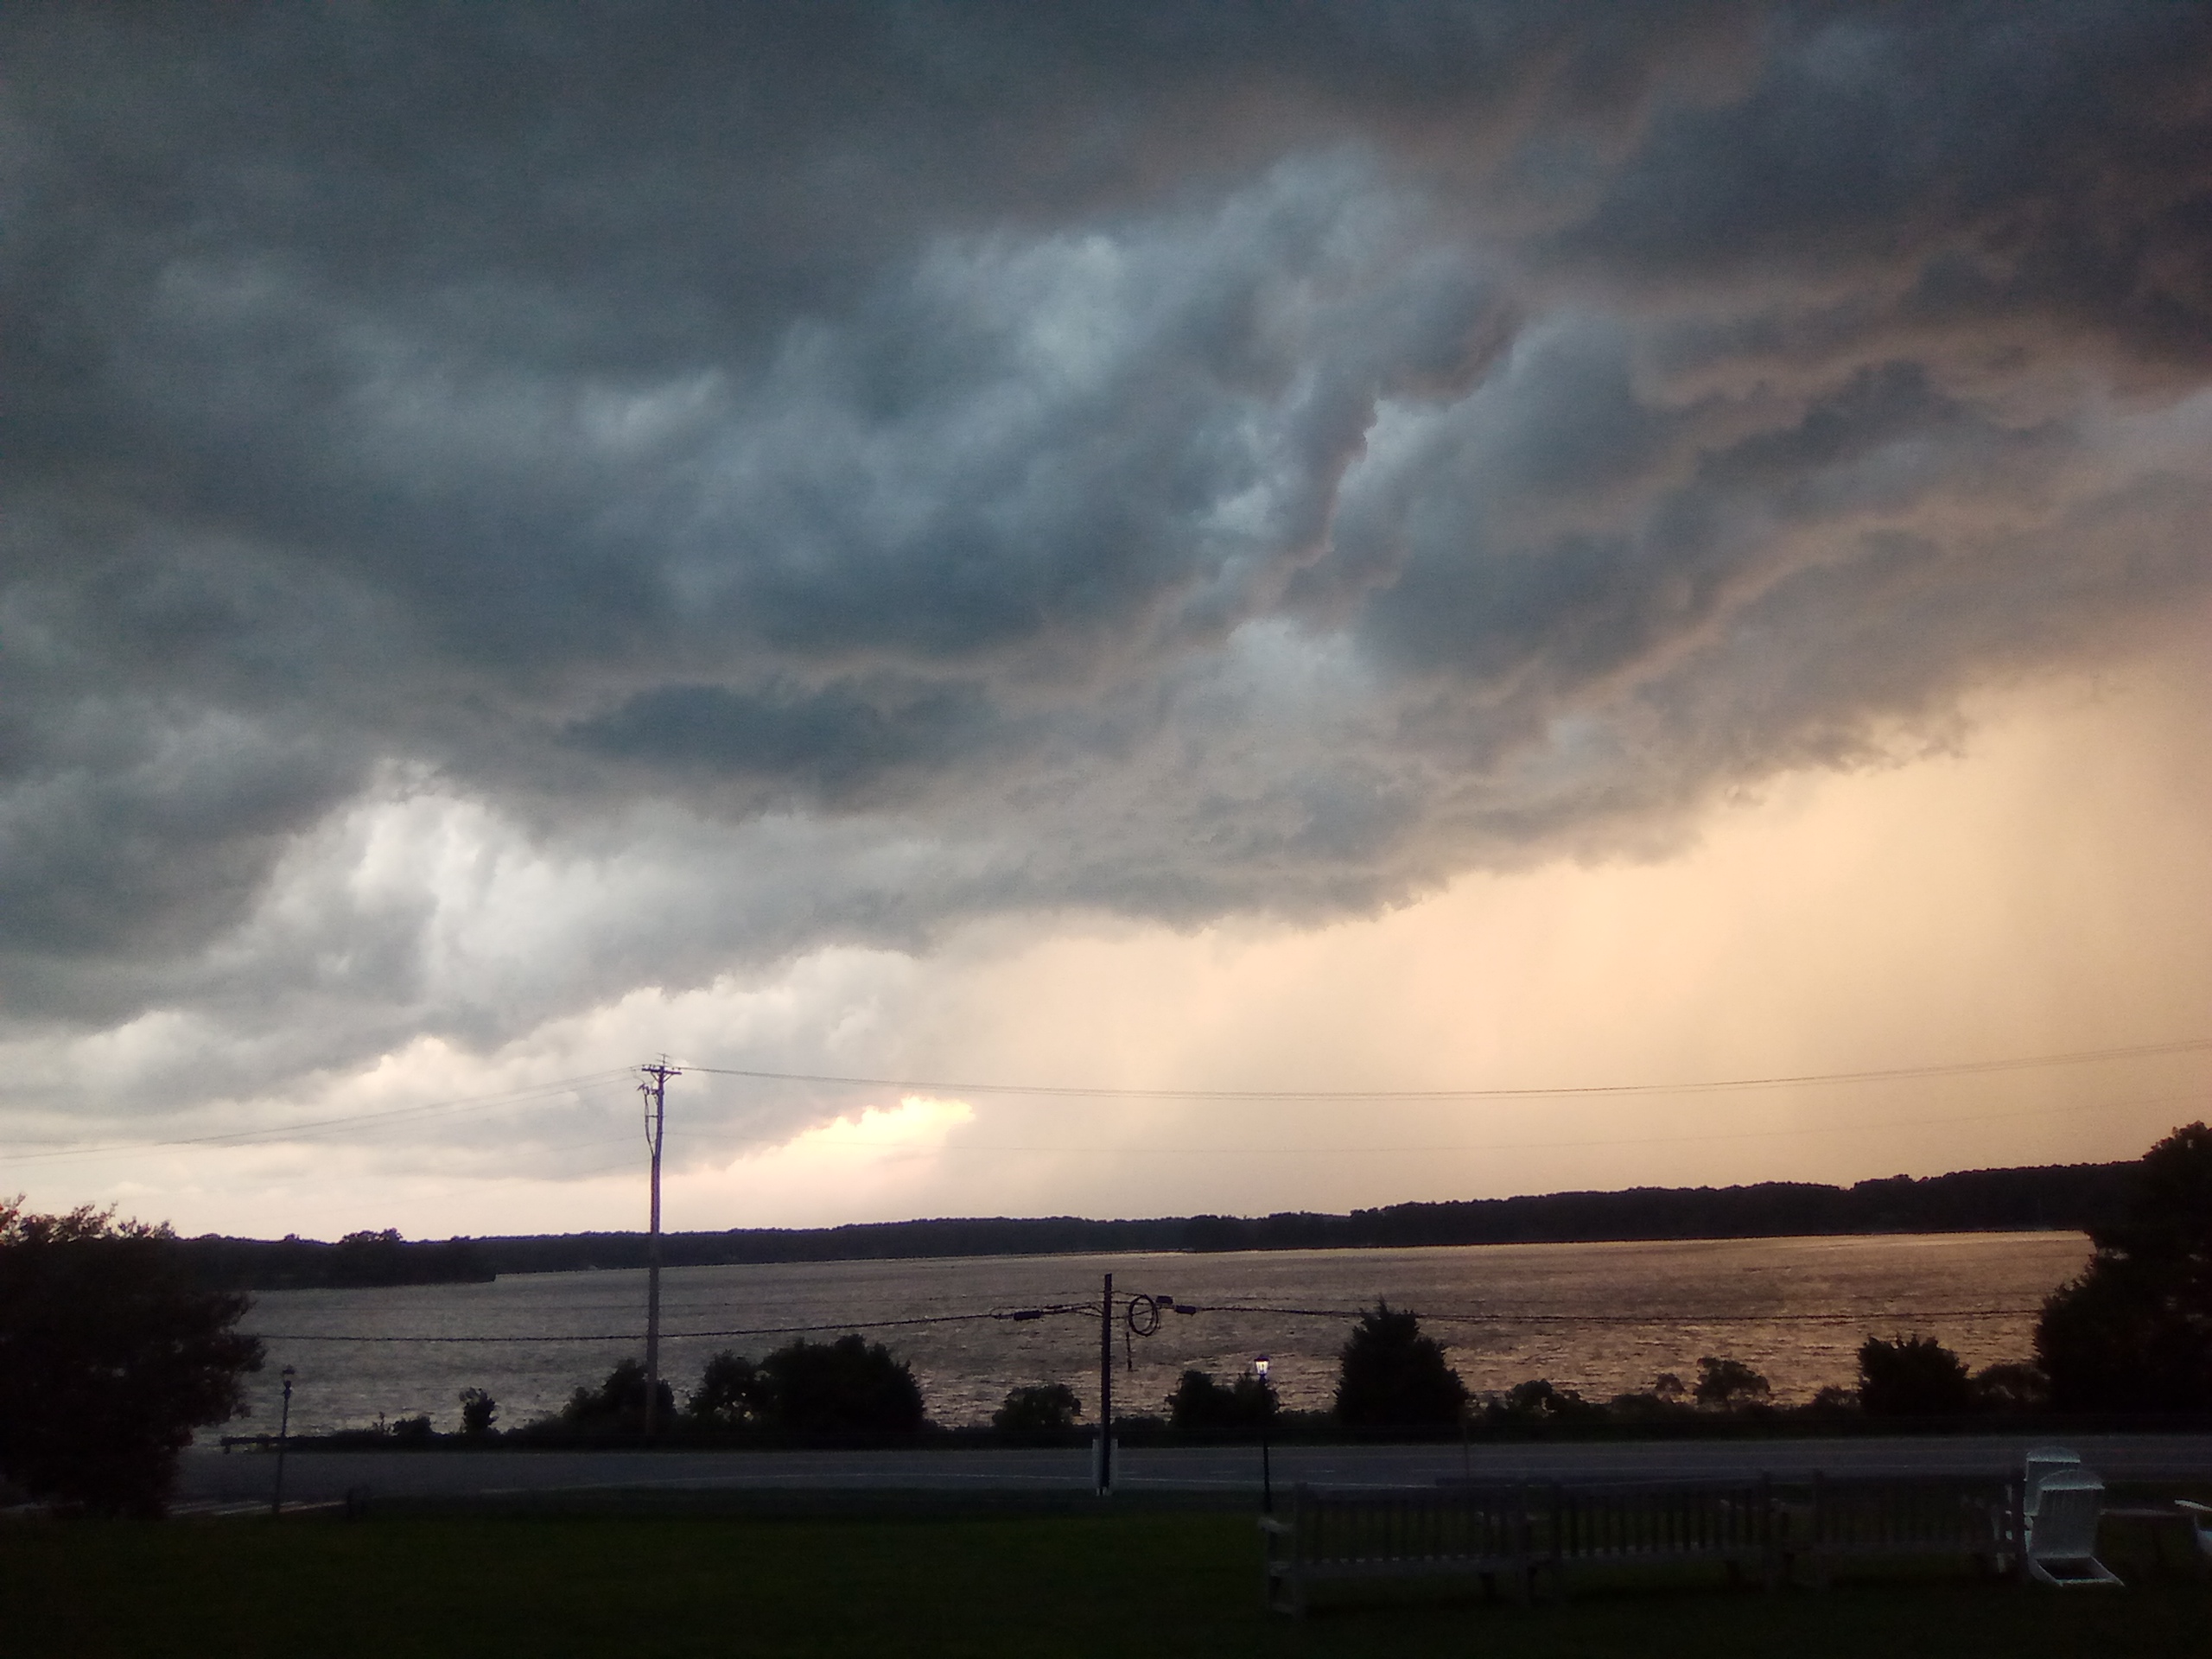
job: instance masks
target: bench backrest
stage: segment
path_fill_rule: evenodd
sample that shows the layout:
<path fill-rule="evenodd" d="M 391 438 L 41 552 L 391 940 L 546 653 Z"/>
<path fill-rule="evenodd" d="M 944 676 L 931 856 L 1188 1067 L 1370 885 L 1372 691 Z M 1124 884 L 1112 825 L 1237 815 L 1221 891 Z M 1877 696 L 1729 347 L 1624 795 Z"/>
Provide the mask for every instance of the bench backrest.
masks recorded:
<path fill-rule="evenodd" d="M 2004 1488 L 1997 1483 L 1872 1478 L 1834 1480 L 1816 1474 L 1813 1484 L 1812 1524 L 1815 1547 L 1825 1550 L 1978 1553 L 1988 1549 L 2006 1508 Z"/>
<path fill-rule="evenodd" d="M 1294 1493 L 1292 1516 L 1295 1559 L 1313 1564 L 1384 1560 L 1502 1559 L 1526 1554 L 1529 1527 L 1529 1502 L 1525 1488 L 1459 1488 L 1437 1491 L 1325 1491 L 1300 1485 Z"/>
<path fill-rule="evenodd" d="M 1538 1549 L 1560 1563 L 1662 1557 L 1741 1556 L 1765 1551 L 1777 1539 L 1777 1511 L 1770 1482 L 1751 1483 L 1553 1487 L 1547 1516 L 1539 1524 Z"/>

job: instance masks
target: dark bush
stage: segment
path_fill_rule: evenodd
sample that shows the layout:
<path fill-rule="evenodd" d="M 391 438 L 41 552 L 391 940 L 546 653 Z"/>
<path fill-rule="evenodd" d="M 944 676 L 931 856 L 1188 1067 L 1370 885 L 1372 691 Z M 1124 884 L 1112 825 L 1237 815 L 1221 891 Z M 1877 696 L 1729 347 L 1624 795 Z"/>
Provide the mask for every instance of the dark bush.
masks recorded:
<path fill-rule="evenodd" d="M 687 1402 L 687 1412 L 695 1421 L 727 1427 L 765 1421 L 769 1404 L 766 1382 L 755 1363 L 746 1357 L 725 1350 L 709 1359 L 699 1386 Z"/>
<path fill-rule="evenodd" d="M 400 1445 L 418 1446 L 429 1444 L 435 1437 L 434 1423 L 428 1413 L 394 1419 L 390 1428 L 391 1438 Z"/>
<path fill-rule="evenodd" d="M 1179 1430 L 1202 1430 L 1256 1427 L 1272 1420 L 1280 1410 L 1280 1402 L 1271 1384 L 1249 1368 L 1230 1384 L 1222 1384 L 1211 1373 L 1194 1368 L 1183 1371 L 1177 1389 L 1168 1398 L 1170 1421 Z"/>
<path fill-rule="evenodd" d="M 1700 1406 L 1728 1412 L 1765 1404 L 1770 1400 L 1771 1390 L 1768 1379 L 1745 1363 L 1733 1359 L 1706 1356 L 1700 1358 L 1698 1378 L 1691 1391 L 1693 1399 Z"/>
<path fill-rule="evenodd" d="M 1374 1312 L 1363 1313 L 1341 1352 L 1335 1408 L 1338 1421 L 1351 1427 L 1436 1427 L 1457 1423 L 1470 1395 L 1465 1385 L 1447 1363 L 1441 1344 L 1421 1333 L 1415 1313 L 1392 1310 L 1380 1301 Z"/>
<path fill-rule="evenodd" d="M 0 1200 L 0 1478 L 36 1497 L 101 1512 L 158 1514 L 165 1503 L 178 1455 L 198 1427 L 219 1423 L 244 1411 L 243 1375 L 261 1367 L 262 1344 L 232 1328 L 251 1303 L 245 1294 L 199 1289 L 167 1228 L 114 1221 L 111 1213 L 85 1208 L 60 1217 L 26 1213 L 18 1200 Z"/>
<path fill-rule="evenodd" d="M 1557 1423 L 1571 1424 L 1604 1421 L 1610 1414 L 1606 1406 L 1585 1400 L 1577 1390 L 1556 1389 L 1548 1379 L 1530 1379 L 1485 1402 L 1483 1415 L 1487 1423 L 1502 1426 L 1535 1427 Z M 1660 1403 L 1654 1395 L 1628 1395 L 1614 1402 L 1614 1408 L 1624 1415 L 1635 1415 L 1644 1401 L 1657 1408 Z"/>
<path fill-rule="evenodd" d="M 992 1415 L 993 1427 L 1004 1432 L 1041 1433 L 1071 1429 L 1084 1413 L 1081 1400 L 1067 1384 L 1056 1382 L 1016 1388 L 1008 1392 L 1001 1408 Z"/>
<path fill-rule="evenodd" d="M 1887 1341 L 1869 1336 L 1858 1351 L 1861 1408 L 1872 1416 L 1915 1416 L 1963 1414 L 1973 1403 L 1967 1370 L 1958 1356 L 1931 1338 L 1914 1336 Z"/>
<path fill-rule="evenodd" d="M 2061 1410 L 2190 1412 L 2212 1410 L 2212 1130 L 2199 1122 L 2178 1129 L 2149 1150 L 2136 1173 L 2120 1221 L 2089 1230 L 2095 1250 L 2084 1274 L 2046 1300 L 2036 1334 L 2037 1357 L 2054 1407 Z"/>
<path fill-rule="evenodd" d="M 1655 1421 L 1677 1418 L 1691 1411 L 1688 1389 L 1677 1373 L 1663 1372 L 1657 1374 L 1649 1390 L 1618 1395 L 1606 1402 L 1603 1411 L 1617 1418 L 1630 1421 Z"/>
<path fill-rule="evenodd" d="M 489 1393 L 480 1388 L 470 1388 L 460 1391 L 459 1401 L 461 1409 L 461 1431 L 465 1436 L 473 1439 L 483 1439 L 492 1434 L 498 1413 L 497 1402 Z"/>
<path fill-rule="evenodd" d="M 783 1429 L 809 1433 L 906 1433 L 919 1430 L 925 1419 L 922 1393 L 907 1363 L 894 1357 L 884 1344 L 867 1343 L 858 1334 L 847 1334 L 827 1344 L 800 1340 L 768 1355 L 758 1367 L 769 1421 Z"/>
<path fill-rule="evenodd" d="M 1974 1408 L 1984 1412 L 2020 1414 L 2040 1412 L 2050 1408 L 2050 1392 L 2047 1380 L 2037 1367 L 2028 1363 L 1996 1363 L 1974 1374 L 1970 1383 Z"/>
<path fill-rule="evenodd" d="M 575 1428 L 592 1433 L 643 1432 L 646 1396 L 646 1370 L 641 1360 L 626 1359 L 616 1363 L 599 1389 L 578 1388 L 560 1414 L 560 1421 Z M 673 1413 L 673 1394 L 667 1382 L 663 1379 L 658 1385 L 657 1417 L 667 1421 Z"/>

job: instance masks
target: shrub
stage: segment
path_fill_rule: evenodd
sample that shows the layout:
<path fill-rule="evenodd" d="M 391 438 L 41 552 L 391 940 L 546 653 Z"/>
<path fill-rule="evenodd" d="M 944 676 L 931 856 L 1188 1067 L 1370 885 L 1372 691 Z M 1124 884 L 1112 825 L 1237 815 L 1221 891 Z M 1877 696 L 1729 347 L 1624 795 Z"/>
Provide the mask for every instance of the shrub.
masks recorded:
<path fill-rule="evenodd" d="M 1772 1393 L 1768 1380 L 1745 1363 L 1734 1359 L 1707 1356 L 1700 1357 L 1698 1378 L 1691 1391 L 1696 1404 L 1726 1412 L 1767 1404 Z"/>
<path fill-rule="evenodd" d="M 768 1414 L 767 1388 L 758 1367 L 746 1357 L 725 1350 L 709 1359 L 699 1387 L 688 1399 L 687 1412 L 696 1421 L 722 1427 L 734 1427 L 765 1421 Z"/>
<path fill-rule="evenodd" d="M 2054 1407 L 2061 1410 L 2196 1411 L 2212 1409 L 2212 1130 L 2199 1122 L 2177 1129 L 2144 1155 L 2120 1222 L 2089 1230 L 2094 1250 L 2085 1274 L 2047 1299 L 2036 1333 L 2037 1357 Z"/>
<path fill-rule="evenodd" d="M 393 1420 L 390 1428 L 390 1434 L 394 1440 L 403 1445 L 416 1446 L 427 1444 L 434 1438 L 435 1432 L 432 1419 L 427 1413 Z"/>
<path fill-rule="evenodd" d="M 36 1497 L 101 1512 L 158 1514 L 164 1506 L 178 1456 L 197 1427 L 222 1422 L 244 1410 L 243 1376 L 262 1365 L 262 1344 L 232 1328 L 251 1303 L 245 1295 L 202 1290 L 194 1282 L 168 1228 L 113 1221 L 112 1213 L 83 1208 L 60 1217 L 27 1213 L 17 1200 L 0 1199 L 0 1478 Z"/>
<path fill-rule="evenodd" d="M 1861 1408 L 1871 1416 L 1893 1416 L 1954 1414 L 1968 1411 L 1973 1403 L 1967 1370 L 1957 1356 L 1933 1338 L 1916 1336 L 1887 1341 L 1869 1336 L 1858 1351 Z"/>
<path fill-rule="evenodd" d="M 1373 1312 L 1363 1314 L 1342 1351 L 1335 1406 L 1338 1421 L 1349 1426 L 1391 1427 L 1436 1427 L 1457 1423 L 1470 1395 L 1465 1383 L 1448 1365 L 1440 1344 L 1421 1334 L 1415 1313 L 1393 1310 L 1380 1300 Z"/>
<path fill-rule="evenodd" d="M 1626 1421 L 1661 1421 L 1677 1418 L 1689 1413 L 1692 1408 L 1679 1397 L 1669 1398 L 1662 1395 L 1654 1389 L 1621 1394 L 1611 1397 L 1600 1408 L 1584 1402 L 1586 1408 Z"/>
<path fill-rule="evenodd" d="M 1488 1422 L 1502 1425 L 1539 1426 L 1555 1422 L 1601 1421 L 1608 1415 L 1607 1407 L 1584 1399 L 1577 1390 L 1558 1389 L 1547 1379 L 1531 1379 L 1485 1402 L 1484 1415 Z M 1652 1407 L 1661 1406 L 1655 1395 L 1627 1395 L 1617 1400 L 1613 1405 L 1625 1415 L 1636 1415 L 1647 1402 Z"/>
<path fill-rule="evenodd" d="M 1993 1363 L 1974 1375 L 1970 1385 L 1974 1408 L 1986 1412 L 2020 1414 L 2043 1411 L 2050 1406 L 2049 1382 L 2037 1367 L 2030 1363 L 2012 1362 Z"/>
<path fill-rule="evenodd" d="M 827 1344 L 799 1340 L 767 1356 L 758 1367 L 769 1421 L 784 1429 L 813 1433 L 911 1433 L 920 1429 L 924 1420 L 924 1398 L 907 1363 L 894 1357 L 882 1344 L 868 1344 L 859 1334 L 847 1334 Z"/>
<path fill-rule="evenodd" d="M 498 1413 L 497 1402 L 489 1393 L 480 1388 L 469 1388 L 461 1391 L 458 1397 L 461 1410 L 461 1432 L 470 1439 L 483 1439 L 492 1434 Z"/>
<path fill-rule="evenodd" d="M 642 1361 L 626 1359 L 617 1363 L 598 1389 L 579 1387 L 560 1414 L 560 1421 L 573 1427 L 592 1432 L 643 1432 L 647 1377 Z M 658 1417 L 664 1421 L 673 1414 L 673 1392 L 664 1379 L 658 1383 Z"/>
<path fill-rule="evenodd" d="M 1001 1408 L 992 1415 L 993 1427 L 1007 1432 L 1038 1433 L 1071 1429 L 1084 1413 L 1081 1400 L 1067 1384 L 1057 1382 L 1015 1388 L 1008 1392 Z"/>
<path fill-rule="evenodd" d="M 1272 1385 L 1248 1368 L 1230 1385 L 1224 1385 L 1206 1371 L 1193 1368 L 1183 1371 L 1177 1389 L 1168 1397 L 1170 1421 L 1178 1430 L 1255 1427 L 1273 1420 L 1281 1404 Z"/>

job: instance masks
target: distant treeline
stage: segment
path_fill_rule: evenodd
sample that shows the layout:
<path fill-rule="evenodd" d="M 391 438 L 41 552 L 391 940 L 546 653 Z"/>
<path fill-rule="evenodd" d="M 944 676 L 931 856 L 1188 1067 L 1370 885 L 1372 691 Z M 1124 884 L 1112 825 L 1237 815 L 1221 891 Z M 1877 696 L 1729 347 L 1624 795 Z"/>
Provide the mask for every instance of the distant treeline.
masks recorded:
<path fill-rule="evenodd" d="M 1443 1203 L 1411 1203 L 1340 1215 L 1286 1213 L 1255 1218 L 1211 1216 L 1104 1221 L 1071 1217 L 920 1220 L 806 1230 L 747 1229 L 664 1236 L 664 1262 L 682 1266 L 1007 1255 L 1363 1248 L 1992 1230 L 2081 1230 L 2114 1217 L 2137 1165 L 2122 1163 L 1961 1172 L 1925 1179 L 1898 1176 L 1840 1187 L 1808 1183 L 1767 1183 L 1747 1186 L 1569 1193 Z M 625 1232 L 486 1238 L 473 1242 L 482 1260 L 499 1274 L 644 1266 L 646 1236 Z"/>
<path fill-rule="evenodd" d="M 198 1281 L 206 1287 L 227 1289 L 348 1288 L 491 1281 L 498 1272 L 476 1243 L 461 1237 L 444 1242 L 408 1242 L 395 1230 L 351 1234 L 334 1243 L 289 1236 L 275 1242 L 208 1235 L 175 1242 Z"/>
<path fill-rule="evenodd" d="M 664 1235 L 664 1262 L 672 1266 L 1056 1254 L 1337 1249 L 2086 1228 L 2114 1217 L 2138 1164 L 2125 1163 L 1961 1172 L 1923 1179 L 1900 1176 L 1839 1187 L 1803 1182 L 1690 1189 L 1651 1188 L 1394 1205 L 1343 1215 L 1288 1212 L 1254 1218 L 1214 1216 L 1120 1220 L 1071 1217 L 919 1220 L 803 1230 L 749 1229 Z M 411 1242 L 390 1230 L 352 1234 L 333 1244 L 296 1237 L 270 1242 L 209 1236 L 176 1241 L 200 1282 L 211 1287 L 257 1289 L 357 1287 L 487 1281 L 499 1274 L 643 1267 L 647 1237 L 639 1231 Z"/>

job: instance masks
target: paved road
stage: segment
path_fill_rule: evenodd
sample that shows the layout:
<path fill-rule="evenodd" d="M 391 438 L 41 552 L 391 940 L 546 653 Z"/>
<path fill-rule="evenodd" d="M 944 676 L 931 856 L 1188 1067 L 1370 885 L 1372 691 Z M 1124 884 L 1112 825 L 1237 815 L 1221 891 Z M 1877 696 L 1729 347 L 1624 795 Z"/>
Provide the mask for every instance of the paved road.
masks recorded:
<path fill-rule="evenodd" d="M 1090 1454 L 1077 1450 L 938 1450 L 873 1452 L 293 1452 L 287 1460 L 287 1500 L 328 1501 L 359 1486 L 379 1497 L 452 1498 L 608 1492 L 814 1491 L 1077 1492 L 1090 1489 Z M 2028 1439 L 1989 1437 L 1478 1446 L 1464 1455 L 1459 1446 L 1279 1447 L 1272 1453 L 1276 1484 L 1427 1487 L 1442 1479 L 1609 1481 L 1713 1479 L 1810 1474 L 2000 1476 L 2018 1469 Z M 1122 1452 L 1117 1487 L 1130 1493 L 1257 1491 L 1260 1460 L 1255 1448 L 1131 1448 Z M 2212 1482 L 2212 1435 L 2078 1436 L 2069 1442 L 2108 1481 L 2156 1478 Z M 183 1456 L 178 1498 L 191 1506 L 268 1499 L 276 1471 L 273 1454 L 192 1450 Z"/>

